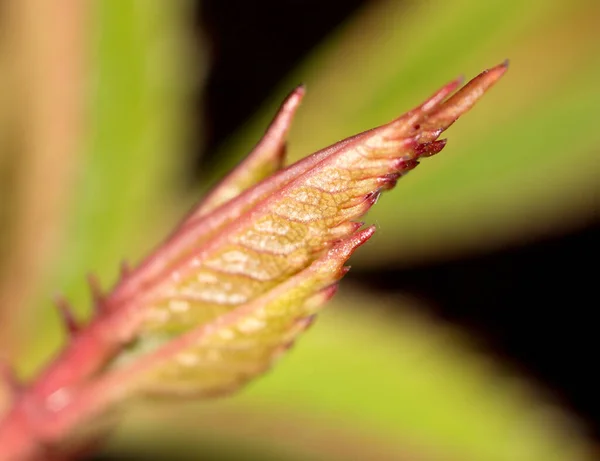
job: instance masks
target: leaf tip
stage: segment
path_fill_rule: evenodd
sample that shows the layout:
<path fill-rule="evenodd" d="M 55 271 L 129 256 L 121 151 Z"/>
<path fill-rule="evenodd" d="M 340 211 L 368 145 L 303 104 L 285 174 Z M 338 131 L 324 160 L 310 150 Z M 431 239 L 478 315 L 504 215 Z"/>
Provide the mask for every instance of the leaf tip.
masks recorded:
<path fill-rule="evenodd" d="M 372 237 L 376 230 L 376 226 L 372 225 L 366 228 L 352 234 L 346 239 L 341 241 L 330 250 L 335 253 L 336 257 L 341 257 L 345 262 L 357 248 L 364 244 Z"/>
<path fill-rule="evenodd" d="M 484 71 L 480 74 L 480 76 L 486 74 L 492 74 L 493 79 L 495 80 L 491 83 L 493 83 L 503 75 L 508 69 L 510 65 L 510 60 L 507 58 L 501 63 L 495 66 Z M 474 77 L 477 78 L 479 77 Z"/>
<path fill-rule="evenodd" d="M 56 295 L 54 302 L 62 322 L 67 332 L 71 336 L 73 336 L 80 331 L 81 328 L 73 313 L 72 307 L 69 302 L 64 296 L 60 295 Z"/>
<path fill-rule="evenodd" d="M 492 87 L 507 71 L 509 62 L 506 59 L 504 62 L 494 67 L 484 70 L 441 104 L 437 98 L 438 104 L 434 105 L 428 117 L 425 127 L 430 130 L 437 129 L 443 131 L 453 124 L 459 117 L 469 111 L 488 89 Z M 445 87 L 435 95 L 446 93 Z M 431 107 L 428 105 L 436 95 L 426 102 L 427 108 Z"/>
<path fill-rule="evenodd" d="M 419 111 L 426 113 L 432 111 L 436 107 L 441 104 L 444 100 L 457 90 L 463 83 L 465 78 L 461 75 L 441 88 L 423 103 L 418 107 Z"/>
<path fill-rule="evenodd" d="M 282 121 L 282 125 L 286 125 L 286 127 L 289 127 L 292 117 L 296 111 L 306 93 L 306 86 L 302 83 L 297 86 L 286 98 L 282 104 L 276 118 L 280 118 Z"/>
<path fill-rule="evenodd" d="M 288 98 L 292 97 L 296 98 L 300 100 L 303 98 L 306 93 L 306 88 L 307 88 L 305 83 L 301 83 L 296 86 L 296 87 L 292 92 Z"/>

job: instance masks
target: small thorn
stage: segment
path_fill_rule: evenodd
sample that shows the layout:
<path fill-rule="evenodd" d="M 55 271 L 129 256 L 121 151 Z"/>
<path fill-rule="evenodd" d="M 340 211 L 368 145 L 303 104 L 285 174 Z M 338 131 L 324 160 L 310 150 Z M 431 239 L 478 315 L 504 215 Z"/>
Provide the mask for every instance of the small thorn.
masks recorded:
<path fill-rule="evenodd" d="M 377 179 L 378 184 L 381 189 L 386 190 L 392 189 L 395 186 L 400 175 L 399 173 L 389 173 Z M 402 166 L 405 162 L 401 162 Z"/>
<path fill-rule="evenodd" d="M 378 200 L 381 194 L 381 188 L 369 194 L 368 194 L 365 199 L 368 204 L 369 208 L 377 203 Z"/>
<path fill-rule="evenodd" d="M 440 152 L 445 146 L 447 142 L 447 139 L 436 140 L 438 141 L 427 142 L 419 145 L 415 148 L 415 152 L 418 157 L 429 157 L 434 155 Z"/>
<path fill-rule="evenodd" d="M 13 396 L 18 394 L 21 392 L 23 387 L 21 383 L 18 379 L 12 366 L 4 360 L 0 359 L 0 384 L 3 384 L 5 387 Z"/>
<path fill-rule="evenodd" d="M 297 323 L 300 327 L 304 331 L 308 330 L 314 323 L 316 319 L 317 315 L 313 314 L 306 317 L 302 318 L 297 321 Z"/>
<path fill-rule="evenodd" d="M 55 304 L 56 306 L 62 321 L 68 333 L 72 336 L 76 334 L 80 329 L 79 325 L 73 314 L 71 304 L 62 296 L 60 295 L 55 298 Z"/>
<path fill-rule="evenodd" d="M 419 161 L 416 159 L 409 159 L 411 160 L 406 160 L 403 164 L 403 168 L 401 174 L 403 175 L 414 168 L 419 165 Z"/>
<path fill-rule="evenodd" d="M 285 342 L 276 347 L 273 352 L 271 359 L 274 362 L 280 360 L 282 356 L 288 352 L 294 345 L 295 341 L 293 339 Z"/>
<path fill-rule="evenodd" d="M 365 223 L 362 221 L 352 221 L 348 223 L 349 232 L 352 233 L 353 233 L 357 231 L 362 227 L 363 227 Z"/>
<path fill-rule="evenodd" d="M 131 272 L 131 268 L 129 264 L 126 260 L 123 260 L 120 267 L 121 277 L 123 279 L 129 276 Z"/>
<path fill-rule="evenodd" d="M 87 278 L 89 287 L 91 292 L 93 305 L 96 311 L 100 311 L 103 305 L 104 299 L 101 288 L 100 283 L 97 277 L 93 274 L 88 274 Z"/>
<path fill-rule="evenodd" d="M 304 308 L 308 311 L 315 311 L 322 307 L 326 303 L 334 296 L 338 289 L 339 285 L 337 281 L 336 282 L 320 290 L 316 293 L 311 296 L 306 300 L 304 304 Z M 338 280 L 343 277 L 346 272 L 345 268 L 341 268 L 338 274 Z"/>
<path fill-rule="evenodd" d="M 325 288 L 320 291 L 320 295 L 322 300 L 322 303 L 325 303 L 333 298 L 333 297 L 337 292 L 339 288 L 339 283 L 335 283 Z"/>

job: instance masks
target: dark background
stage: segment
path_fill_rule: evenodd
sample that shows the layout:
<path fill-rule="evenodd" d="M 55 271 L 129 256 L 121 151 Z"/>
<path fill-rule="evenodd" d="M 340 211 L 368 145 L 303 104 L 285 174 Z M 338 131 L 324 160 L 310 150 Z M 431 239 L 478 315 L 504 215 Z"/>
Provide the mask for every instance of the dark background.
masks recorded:
<path fill-rule="evenodd" d="M 511 363 L 547 388 L 551 394 L 586 420 L 596 438 L 600 440 L 600 400 L 596 397 L 600 380 L 594 372 L 599 341 L 594 313 L 600 304 L 597 299 L 596 243 L 600 237 L 600 216 L 570 234 L 551 237 L 489 254 L 411 268 L 370 271 L 353 270 L 349 275 L 353 282 L 387 292 L 407 292 L 429 301 L 432 310 L 439 318 L 467 329 L 486 350 Z M 325 2 L 321 0 L 264 0 L 260 2 L 204 0 L 197 7 L 197 24 L 204 40 L 208 40 L 211 69 L 202 99 L 198 96 L 197 110 L 202 113 L 207 125 L 202 151 L 198 151 L 198 170 L 210 167 L 221 143 L 250 117 L 282 79 L 330 32 L 367 1 Z"/>

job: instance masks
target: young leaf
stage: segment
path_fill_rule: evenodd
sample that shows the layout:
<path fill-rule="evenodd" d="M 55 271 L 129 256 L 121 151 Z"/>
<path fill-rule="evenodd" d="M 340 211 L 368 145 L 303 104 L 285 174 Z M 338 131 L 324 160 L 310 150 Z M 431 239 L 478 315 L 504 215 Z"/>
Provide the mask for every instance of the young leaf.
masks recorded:
<path fill-rule="evenodd" d="M 376 201 L 381 191 L 391 188 L 399 177 L 413 169 L 421 158 L 435 154 L 445 146 L 445 140 L 438 140 L 439 135 L 472 106 L 506 70 L 505 63 L 481 74 L 451 96 L 460 84 L 459 79 L 449 83 L 420 106 L 390 123 L 340 142 L 297 163 L 246 190 L 234 199 L 219 205 L 221 193 L 233 184 L 247 186 L 250 180 L 240 181 L 249 164 L 259 157 L 273 159 L 273 154 L 263 155 L 265 151 L 278 152 L 289 120 L 302 94 L 299 90 L 288 100 L 267 136 L 275 148 L 264 150 L 259 147 L 270 144 L 262 141 L 248 161 L 235 170 L 209 197 L 213 203 L 201 204 L 167 241 L 135 271 L 121 281 L 104 302 L 104 314 L 96 319 L 100 324 L 109 320 L 119 333 L 118 340 L 130 345 L 129 350 L 119 355 L 112 365 L 119 367 L 176 336 L 197 328 L 212 327 L 230 313 L 260 304 L 261 297 L 280 292 L 281 285 L 310 266 L 338 241 L 353 241 L 362 223 L 356 222 Z M 229 390 L 232 384 L 224 379 L 221 384 L 216 379 L 210 386 L 201 380 L 196 383 L 200 392 L 217 392 L 220 386 Z M 211 366 L 228 368 L 227 354 L 213 350 Z M 190 368 L 183 359 L 170 365 L 172 376 L 189 373 Z M 188 353 L 186 362 L 207 364 L 205 358 L 192 358 Z M 153 387 L 160 383 L 168 390 L 171 386 L 164 376 Z M 257 366 L 254 373 L 248 372 L 240 382 L 263 369 Z M 319 284 L 314 284 L 313 293 L 322 288 Z"/>
<path fill-rule="evenodd" d="M 290 96 L 264 138 L 246 161 L 233 171 L 154 253 L 133 270 L 127 272 L 107 297 L 95 289 L 96 314 L 87 326 L 74 325 L 64 305 L 62 310 L 72 336 L 65 350 L 21 396 L 4 425 L 18 434 L 20 425 L 31 425 L 31 434 L 43 434 L 44 442 L 56 441 L 92 412 L 100 411 L 109 403 L 137 391 L 210 395 L 231 391 L 266 370 L 308 324 L 321 305 L 332 296 L 345 270 L 343 266 L 354 250 L 372 236 L 374 227 L 359 230 L 363 224 L 356 221 L 376 202 L 381 192 L 394 186 L 397 179 L 417 166 L 420 159 L 440 152 L 447 142 L 437 138 L 478 100 L 507 70 L 506 62 L 479 75 L 454 94 L 461 83 L 458 79 L 446 85 L 421 105 L 394 121 L 340 142 L 278 172 L 257 183 L 259 179 L 282 165 L 283 141 L 291 119 L 304 91 L 301 87 Z M 47 415 L 29 421 L 28 412 L 32 401 Z M 0 429 L 0 443 L 9 431 Z"/>
<path fill-rule="evenodd" d="M 444 147 L 446 141 L 437 139 L 461 114 L 465 113 L 506 70 L 505 63 L 481 74 L 451 96 L 461 83 L 458 79 L 446 85 L 420 106 L 392 122 L 340 142 L 276 173 L 210 212 L 201 204 L 158 250 L 117 284 L 113 292 L 101 301 L 101 312 L 74 340 L 64 354 L 76 356 L 58 362 L 58 370 L 49 368 L 45 386 L 46 391 L 78 381 L 94 373 L 128 345 L 134 350 L 143 351 L 176 335 L 212 321 L 268 292 L 307 267 L 336 242 L 352 235 L 362 224 L 355 221 L 375 203 L 381 192 L 394 186 L 397 179 L 415 167 L 420 158 L 435 154 Z M 301 93 L 296 92 L 282 112 L 287 123 Z M 222 184 L 240 184 L 242 163 Z M 218 203 L 222 185 L 210 197 Z M 68 370 L 61 370 L 61 363 L 70 363 Z M 76 352 L 85 349 L 89 353 Z"/>

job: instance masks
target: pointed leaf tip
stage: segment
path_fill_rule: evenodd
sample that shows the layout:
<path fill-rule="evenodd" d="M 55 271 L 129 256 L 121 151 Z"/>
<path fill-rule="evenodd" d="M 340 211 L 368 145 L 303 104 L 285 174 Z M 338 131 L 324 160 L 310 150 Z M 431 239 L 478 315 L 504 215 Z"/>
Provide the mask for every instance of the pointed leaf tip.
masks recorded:
<path fill-rule="evenodd" d="M 445 100 L 449 96 L 459 88 L 463 84 L 464 80 L 464 76 L 459 76 L 454 80 L 450 82 L 443 87 L 435 93 L 422 104 L 419 106 L 418 110 L 427 113 L 431 111 Z"/>
<path fill-rule="evenodd" d="M 429 130 L 435 127 L 443 131 L 453 124 L 459 117 L 469 111 L 488 89 L 492 87 L 504 74 L 508 68 L 508 61 L 505 62 L 484 71 L 470 81 L 451 96 L 442 104 L 436 107 L 429 115 L 426 126 Z"/>
<path fill-rule="evenodd" d="M 305 94 L 305 85 L 299 85 L 287 96 L 263 137 L 247 157 L 214 188 L 187 219 L 187 223 L 194 221 L 235 197 L 245 190 L 282 168 L 285 160 L 286 138 L 294 116 Z"/>
<path fill-rule="evenodd" d="M 356 249 L 366 243 L 374 234 L 376 230 L 376 226 L 372 225 L 364 229 L 358 231 L 353 234 L 333 247 L 330 251 L 334 253 L 336 258 L 343 260 L 342 263 L 345 263 Z"/>

